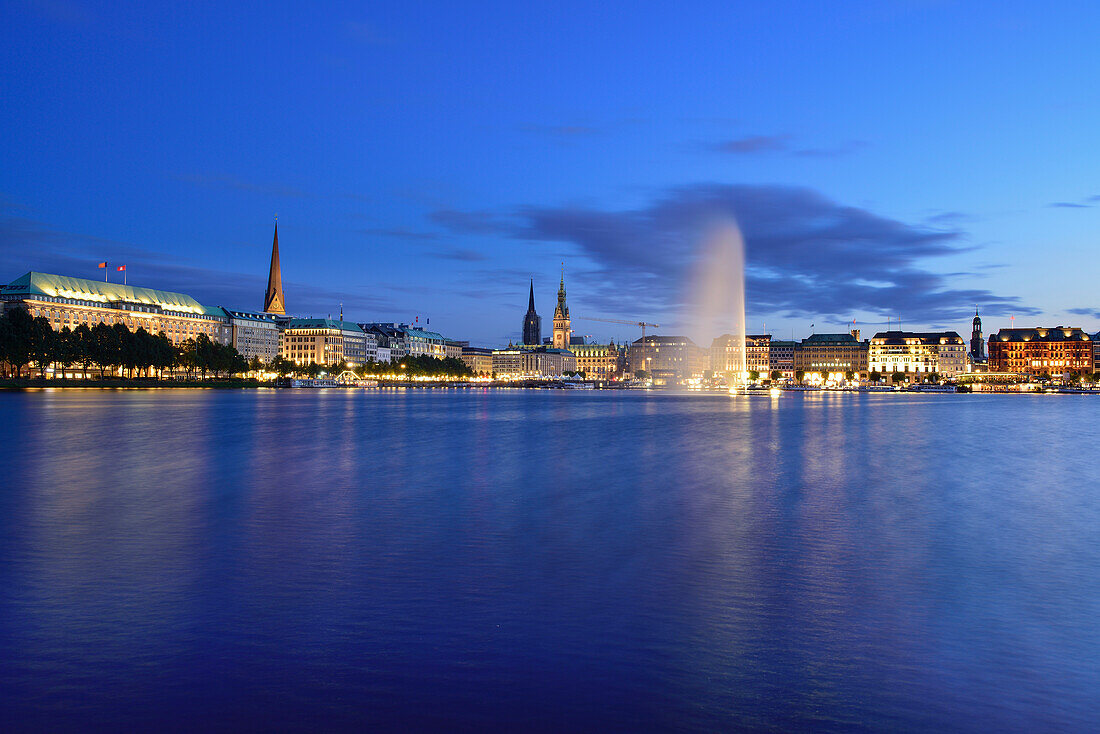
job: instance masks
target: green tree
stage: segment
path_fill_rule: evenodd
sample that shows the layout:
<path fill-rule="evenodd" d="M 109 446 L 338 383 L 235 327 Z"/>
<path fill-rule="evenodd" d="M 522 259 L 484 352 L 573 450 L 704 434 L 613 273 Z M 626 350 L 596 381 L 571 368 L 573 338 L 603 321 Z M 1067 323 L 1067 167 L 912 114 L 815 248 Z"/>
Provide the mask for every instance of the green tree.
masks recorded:
<path fill-rule="evenodd" d="M 61 366 L 62 378 L 70 366 L 78 361 L 80 348 L 79 336 L 67 326 L 61 329 L 56 335 L 54 363 Z"/>
<path fill-rule="evenodd" d="M 31 362 L 31 345 L 33 325 L 33 318 L 24 308 L 16 308 L 0 316 L 0 359 L 9 365 L 16 378 L 22 377 L 22 370 Z"/>
<path fill-rule="evenodd" d="M 899 383 L 903 381 L 905 377 L 905 374 L 901 372 L 896 371 L 891 374 L 891 379 L 894 384 Z"/>
<path fill-rule="evenodd" d="M 101 379 L 105 377 L 105 372 L 118 364 L 119 347 L 116 332 L 104 322 L 99 322 L 92 330 L 91 354 L 94 361 L 100 370 L 101 374 Z"/>
<path fill-rule="evenodd" d="M 73 332 L 73 346 L 75 350 L 75 361 L 81 366 L 84 379 L 87 379 L 87 374 L 89 366 L 94 362 L 93 355 L 93 337 L 91 329 L 85 324 L 80 324 Z"/>
<path fill-rule="evenodd" d="M 806 372 L 802 370 L 795 370 L 795 377 L 796 381 L 800 383 L 804 380 Z"/>
<path fill-rule="evenodd" d="M 779 370 L 771 370 L 770 376 L 773 381 L 778 381 L 782 376 L 782 372 Z"/>
<path fill-rule="evenodd" d="M 43 317 L 35 317 L 31 323 L 30 336 L 30 356 L 32 362 L 39 373 L 40 378 L 45 379 L 47 369 L 53 361 L 57 351 L 58 341 L 58 335 L 53 330 L 48 320 Z"/>
<path fill-rule="evenodd" d="M 757 381 L 760 377 L 759 371 L 753 370 L 749 370 L 749 377 L 750 381 Z"/>
<path fill-rule="evenodd" d="M 844 376 L 846 381 L 851 381 L 854 379 L 855 375 L 854 371 L 848 370 L 850 371 L 845 371 Z"/>

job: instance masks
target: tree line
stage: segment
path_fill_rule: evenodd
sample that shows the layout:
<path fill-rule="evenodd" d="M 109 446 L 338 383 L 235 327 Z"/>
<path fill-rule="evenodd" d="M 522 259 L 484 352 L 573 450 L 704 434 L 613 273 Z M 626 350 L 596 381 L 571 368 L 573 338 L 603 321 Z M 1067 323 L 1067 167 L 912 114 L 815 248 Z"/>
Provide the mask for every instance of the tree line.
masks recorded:
<path fill-rule="evenodd" d="M 86 379 L 90 369 L 98 370 L 100 379 L 117 371 L 127 377 L 161 377 L 166 370 L 180 369 L 189 375 L 200 374 L 203 378 L 245 372 L 249 366 L 235 348 L 212 341 L 205 333 L 176 347 L 163 332 L 154 335 L 142 328 L 132 331 L 122 324 L 108 325 L 101 322 L 92 327 L 82 324 L 73 329 L 65 327 L 56 332 L 45 317 L 32 317 L 25 309 L 15 308 L 0 316 L 0 368 L 5 376 L 19 378 L 37 373 L 42 379 L 51 365 L 66 372 L 79 367 Z"/>
<path fill-rule="evenodd" d="M 299 365 L 278 355 L 266 368 L 284 377 L 290 375 L 316 377 L 323 372 L 332 375 L 337 375 L 349 370 L 361 377 L 367 377 L 387 375 L 407 375 L 411 377 L 468 377 L 474 374 L 462 360 L 453 357 L 439 358 L 423 355 L 406 356 L 397 362 L 386 362 L 370 361 L 356 367 L 350 367 L 346 361 L 329 364 L 310 363 L 305 365 Z"/>

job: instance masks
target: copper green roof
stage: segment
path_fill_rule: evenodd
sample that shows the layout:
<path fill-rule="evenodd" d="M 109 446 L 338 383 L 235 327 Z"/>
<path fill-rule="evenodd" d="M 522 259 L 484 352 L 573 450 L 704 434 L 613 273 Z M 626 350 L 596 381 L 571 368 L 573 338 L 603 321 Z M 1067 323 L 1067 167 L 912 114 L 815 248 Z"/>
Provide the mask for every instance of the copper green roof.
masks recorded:
<path fill-rule="evenodd" d="M 59 297 L 105 303 L 123 302 L 156 305 L 166 310 L 188 313 L 208 314 L 209 310 L 192 297 L 185 294 L 82 278 L 40 273 L 31 271 L 0 289 L 3 295 Z M 219 314 L 220 308 L 213 312 Z"/>
<path fill-rule="evenodd" d="M 291 329 L 320 329 L 325 328 L 356 332 L 360 332 L 364 331 L 356 323 L 330 319 L 291 319 L 288 323 L 286 328 Z"/>

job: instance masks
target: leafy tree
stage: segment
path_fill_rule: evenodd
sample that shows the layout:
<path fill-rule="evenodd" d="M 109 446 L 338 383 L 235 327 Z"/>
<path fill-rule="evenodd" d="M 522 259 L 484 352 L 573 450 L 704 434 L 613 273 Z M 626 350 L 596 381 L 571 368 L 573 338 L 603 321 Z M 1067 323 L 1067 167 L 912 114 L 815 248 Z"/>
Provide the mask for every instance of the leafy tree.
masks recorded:
<path fill-rule="evenodd" d="M 904 380 L 905 374 L 901 372 L 896 371 L 891 374 L 891 379 L 893 383 L 898 383 Z"/>
<path fill-rule="evenodd" d="M 851 381 L 854 379 L 855 375 L 854 371 L 849 370 L 844 372 L 844 376 L 846 381 Z"/>
<path fill-rule="evenodd" d="M 92 336 L 91 353 L 93 360 L 100 369 L 101 379 L 105 377 L 106 370 L 115 367 L 118 363 L 119 346 L 116 332 L 104 322 L 99 322 L 91 331 Z"/>
<path fill-rule="evenodd" d="M 31 362 L 31 336 L 33 328 L 33 318 L 24 308 L 15 308 L 4 314 L 0 319 L 0 359 L 9 365 L 16 378 L 22 377 L 22 369 Z"/>
<path fill-rule="evenodd" d="M 755 381 L 759 379 L 760 375 L 759 371 L 753 370 L 749 370 L 749 378 L 751 381 Z"/>
<path fill-rule="evenodd" d="M 797 382 L 801 383 L 804 379 L 806 373 L 802 370 L 795 370 L 795 377 Z"/>
<path fill-rule="evenodd" d="M 773 381 L 778 381 L 782 376 L 782 372 L 779 370 L 771 370 L 770 376 Z"/>
<path fill-rule="evenodd" d="M 71 365 L 78 361 L 80 348 L 79 337 L 66 325 L 56 334 L 54 350 L 53 361 L 62 368 L 62 378 Z"/>
<path fill-rule="evenodd" d="M 91 329 L 85 324 L 80 324 L 73 332 L 72 336 L 75 353 L 75 361 L 81 365 L 84 379 L 87 379 L 87 374 L 89 366 L 94 362 L 93 355 L 93 345 L 94 339 Z"/>
<path fill-rule="evenodd" d="M 40 378 L 44 379 L 46 371 L 53 359 L 58 339 L 57 333 L 52 328 L 48 320 L 43 317 L 36 317 L 31 321 L 29 349 L 31 360 L 39 372 Z"/>

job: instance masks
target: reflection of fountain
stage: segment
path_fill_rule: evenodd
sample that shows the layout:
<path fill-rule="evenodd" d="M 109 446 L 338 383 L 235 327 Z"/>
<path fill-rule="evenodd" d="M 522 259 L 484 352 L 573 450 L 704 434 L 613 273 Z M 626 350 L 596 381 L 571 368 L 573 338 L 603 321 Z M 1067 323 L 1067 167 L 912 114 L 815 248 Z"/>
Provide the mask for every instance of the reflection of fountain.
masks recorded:
<path fill-rule="evenodd" d="M 729 332 L 731 337 L 724 363 L 715 367 L 726 373 L 731 394 L 743 392 L 747 386 L 744 268 L 744 247 L 742 235 L 735 222 L 727 220 L 714 225 L 708 232 L 702 251 L 699 276 L 701 305 L 698 323 L 700 329 L 712 334 Z"/>

